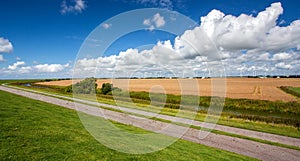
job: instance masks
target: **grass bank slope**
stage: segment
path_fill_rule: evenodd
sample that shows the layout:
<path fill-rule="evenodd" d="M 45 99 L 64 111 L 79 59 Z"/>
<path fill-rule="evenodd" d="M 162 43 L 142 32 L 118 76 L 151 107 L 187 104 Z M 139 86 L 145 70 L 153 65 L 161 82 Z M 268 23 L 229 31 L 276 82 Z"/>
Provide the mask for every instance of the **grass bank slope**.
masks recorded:
<path fill-rule="evenodd" d="M 171 146 L 163 150 L 153 153 L 142 155 L 133 155 L 121 153 L 110 149 L 97 142 L 83 127 L 78 117 L 76 112 L 68 109 L 8 93 L 0 91 L 0 98 L 1 102 L 0 107 L 0 158 L 4 160 L 253 160 L 253 159 L 225 151 L 216 149 L 182 140 L 180 140 Z M 144 132 L 143 130 L 130 126 L 126 126 L 122 124 L 117 124 L 118 127 L 138 133 Z M 96 119 L 102 119 L 94 117 Z"/>

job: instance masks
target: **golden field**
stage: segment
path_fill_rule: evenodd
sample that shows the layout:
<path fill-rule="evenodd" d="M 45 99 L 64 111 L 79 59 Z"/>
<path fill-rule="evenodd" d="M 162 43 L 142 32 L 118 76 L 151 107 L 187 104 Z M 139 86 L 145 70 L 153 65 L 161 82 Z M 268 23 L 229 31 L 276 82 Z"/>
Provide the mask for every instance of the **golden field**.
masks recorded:
<path fill-rule="evenodd" d="M 101 88 L 102 83 L 112 83 L 116 87 L 126 90 L 129 89 L 129 91 L 142 91 L 151 92 L 166 93 L 179 95 L 181 94 L 194 95 L 207 96 L 216 95 L 218 96 L 223 94 L 221 93 L 226 93 L 226 97 L 231 98 L 245 98 L 250 99 L 269 100 L 273 101 L 277 100 L 288 101 L 296 101 L 296 98 L 284 92 L 277 87 L 284 86 L 289 86 L 300 87 L 300 79 L 294 78 L 278 78 L 266 78 L 262 79 L 256 78 L 229 78 L 223 79 L 213 78 L 211 79 L 97 79 L 98 88 Z M 62 81 L 41 82 L 36 84 L 50 85 L 65 86 L 71 85 L 73 81 L 71 80 L 60 80 Z M 217 91 L 212 94 L 212 87 Z M 78 80 L 74 80 L 74 83 L 80 81 Z M 220 82 L 218 83 L 212 83 L 214 82 Z"/>

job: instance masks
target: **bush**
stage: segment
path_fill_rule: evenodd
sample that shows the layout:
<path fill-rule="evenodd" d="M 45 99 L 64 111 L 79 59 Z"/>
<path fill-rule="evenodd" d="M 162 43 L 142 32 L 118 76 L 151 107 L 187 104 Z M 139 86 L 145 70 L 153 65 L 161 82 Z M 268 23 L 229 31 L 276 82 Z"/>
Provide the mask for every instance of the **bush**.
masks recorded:
<path fill-rule="evenodd" d="M 103 82 L 102 87 L 99 91 L 98 89 L 97 92 L 98 94 L 111 95 L 112 95 L 113 90 L 114 92 L 118 92 L 114 94 L 119 95 L 123 92 L 122 91 L 120 88 L 114 87 L 113 88 L 113 84 L 108 83 L 104 83 Z"/>
<path fill-rule="evenodd" d="M 65 87 L 65 93 L 72 93 L 72 85 L 68 85 L 70 86 Z"/>
<path fill-rule="evenodd" d="M 109 83 L 104 83 L 102 84 L 101 93 L 105 95 L 111 92 L 113 88 L 113 85 Z"/>
<path fill-rule="evenodd" d="M 84 80 L 77 83 L 73 85 L 73 93 L 80 94 L 95 94 L 97 89 L 96 79 L 94 78 L 88 78 L 84 79 Z"/>

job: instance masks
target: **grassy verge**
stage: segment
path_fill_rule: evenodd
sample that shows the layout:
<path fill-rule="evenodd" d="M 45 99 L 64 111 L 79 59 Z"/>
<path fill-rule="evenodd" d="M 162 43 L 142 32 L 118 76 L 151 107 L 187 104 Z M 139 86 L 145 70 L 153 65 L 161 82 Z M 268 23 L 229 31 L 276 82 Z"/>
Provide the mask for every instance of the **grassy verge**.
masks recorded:
<path fill-rule="evenodd" d="M 267 144 L 282 147 L 292 149 L 300 151 L 300 149 L 299 147 L 283 144 L 269 141 L 255 138 L 250 137 L 242 135 L 234 134 L 222 131 L 217 130 L 213 130 L 197 126 L 191 125 L 180 123 L 170 122 L 172 121 L 156 118 L 151 118 L 151 119 L 163 122 L 176 124 L 176 125 L 188 127 L 195 129 L 206 131 L 210 131 L 212 133 L 223 135 L 229 136 L 233 137 L 238 138 L 249 140 L 255 141 L 258 142 L 265 144 Z"/>
<path fill-rule="evenodd" d="M 287 93 L 288 93 L 297 97 L 300 98 L 300 87 L 295 87 L 281 86 L 280 89 L 286 92 Z"/>
<path fill-rule="evenodd" d="M 143 155 L 134 155 L 121 153 L 107 148 L 96 141 L 83 127 L 78 117 L 76 112 L 68 109 L 8 93 L 0 91 L 0 98 L 2 101 L 0 105 L 0 144 L 1 148 L 0 153 L 0 157 L 4 160 L 253 160 L 253 159 L 232 153 L 181 140 L 167 148 L 157 152 Z M 141 129 L 117 123 L 113 123 L 118 127 L 136 133 L 146 132 Z M 97 121 L 102 121 L 101 118 L 91 117 Z"/>
<path fill-rule="evenodd" d="M 259 100 L 241 99 L 237 99 L 225 98 L 225 102 L 222 115 L 225 116 L 244 119 L 247 120 L 260 121 L 273 123 L 278 124 L 283 124 L 292 125 L 299 128 L 300 118 L 300 103 L 298 102 L 291 102 L 271 101 Z M 130 92 L 130 97 L 133 102 L 138 103 L 149 105 L 153 100 L 158 105 L 164 106 L 166 108 L 174 109 L 178 109 L 182 105 L 187 106 L 190 104 L 195 104 L 194 102 L 198 100 L 199 104 L 200 110 L 206 112 L 209 106 L 215 106 L 215 102 L 211 102 L 212 97 L 202 96 L 188 96 L 180 97 L 182 96 L 168 94 L 165 96 L 162 94 L 155 94 L 151 93 L 151 99 L 148 92 Z M 123 93 L 115 93 L 115 96 L 121 97 L 117 99 L 126 101 L 126 99 L 122 99 Z M 166 102 L 164 105 L 159 99 L 166 97 Z M 99 95 L 99 97 L 104 97 L 109 99 L 109 96 L 105 96 Z"/>
<path fill-rule="evenodd" d="M 226 99 L 225 106 L 222 115 L 219 120 L 218 124 L 235 127 L 258 131 L 276 134 L 293 137 L 300 138 L 299 122 L 300 120 L 299 108 L 298 102 L 276 102 L 255 100 L 237 99 Z M 130 93 L 134 103 L 129 103 L 128 100 L 123 97 L 117 97 L 118 101 L 118 105 L 130 108 L 134 108 L 146 111 L 155 112 L 168 115 L 194 119 L 200 121 L 204 121 L 206 117 L 206 110 L 200 110 L 195 117 L 191 111 L 187 110 L 178 115 L 178 108 L 160 107 L 160 102 L 156 102 L 154 106 L 150 105 L 149 94 L 142 92 L 133 92 L 134 94 Z M 64 93 L 61 87 L 43 86 L 43 88 L 36 88 L 35 86 L 29 87 L 23 86 L 21 87 L 26 88 L 63 95 L 72 96 L 71 94 Z M 100 95 L 98 94 L 96 99 L 100 102 L 115 105 L 116 103 L 111 95 Z M 180 96 L 168 95 L 169 99 L 175 103 L 180 100 Z M 200 103 L 209 104 L 204 102 L 210 101 L 210 98 L 206 97 L 201 97 Z M 82 98 L 93 101 L 95 101 L 95 97 L 90 98 L 82 95 Z M 153 100 L 159 100 L 159 94 L 150 95 L 157 98 Z M 262 109 L 258 108 L 262 105 Z M 189 102 L 189 99 L 185 100 Z M 226 107 L 230 105 L 230 108 Z"/>
<path fill-rule="evenodd" d="M 191 126 L 186 124 L 171 122 L 171 121 L 158 118 L 157 118 L 154 117 L 149 119 L 170 123 L 176 124 L 182 126 L 187 126 L 195 129 L 204 130 L 208 130 L 212 132 L 213 133 L 218 134 L 235 137 L 238 138 L 250 140 L 266 144 L 283 147 L 292 149 L 300 151 L 300 148 L 293 146 L 277 143 L 260 139 L 250 137 L 241 135 L 235 134 L 230 133 L 216 130 L 212 130 L 212 131 L 208 129 L 199 127 L 197 126 Z M 100 107 L 102 108 L 119 112 L 123 113 L 123 111 L 115 109 L 113 109 L 106 107 Z M 87 95 L 81 95 L 83 96 L 79 98 L 85 97 L 83 98 L 87 99 L 92 100 L 94 99 L 91 97 L 87 97 Z M 135 116 L 145 117 L 145 116 L 133 113 L 129 113 L 127 114 L 137 115 Z M 65 100 L 69 100 L 73 101 L 71 99 L 67 99 Z M 153 108 L 149 108 L 151 109 L 155 108 L 154 106 Z M 158 112 L 156 111 L 151 111 L 154 112 Z M 90 104 L 93 106 L 95 105 Z M 127 105 L 122 105 L 125 106 Z M 159 139 L 161 138 L 156 138 Z M 88 104 L 87 102 L 86 104 Z"/>
<path fill-rule="evenodd" d="M 275 124 L 277 123 L 259 121 L 247 120 L 239 118 L 231 117 L 227 115 L 221 115 L 218 121 L 218 124 L 228 126 L 246 129 L 263 132 L 287 136 L 298 138 L 300 138 L 300 131 L 297 127 L 284 124 Z M 204 121 L 207 115 L 207 114 L 200 111 L 195 115 L 193 112 L 189 111 L 184 111 L 179 114 L 178 109 L 162 108 L 154 106 L 148 106 L 144 104 L 136 103 L 134 105 L 131 103 L 119 101 L 117 105 L 130 108 L 133 108 L 145 111 L 154 112 L 166 115 L 174 116 L 192 119 L 199 121 Z M 101 98 L 97 97 L 97 100 L 104 103 L 109 104 L 116 105 L 115 101 L 109 99 Z M 90 98 L 91 101 L 95 100 L 95 98 Z"/>

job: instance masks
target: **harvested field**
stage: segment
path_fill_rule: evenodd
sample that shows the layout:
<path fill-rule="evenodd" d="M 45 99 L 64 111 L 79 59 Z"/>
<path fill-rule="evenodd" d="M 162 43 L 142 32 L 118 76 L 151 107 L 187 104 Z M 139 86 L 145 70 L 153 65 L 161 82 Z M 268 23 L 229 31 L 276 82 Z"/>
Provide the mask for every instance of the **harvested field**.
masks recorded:
<path fill-rule="evenodd" d="M 233 98 L 242 98 L 264 100 L 269 100 L 274 101 L 278 100 L 287 101 L 296 101 L 297 98 L 286 93 L 279 89 L 278 87 L 283 86 L 287 86 L 300 87 L 300 79 L 296 79 L 291 78 L 287 79 L 283 78 L 278 79 L 276 78 L 268 78 L 264 79 L 254 78 L 226 78 L 226 97 Z M 165 91 L 170 94 L 181 94 L 182 91 L 184 91 L 184 94 L 190 94 L 204 96 L 212 96 L 212 81 L 217 79 L 199 79 L 195 80 L 198 84 L 199 92 L 193 83 L 186 86 L 181 83 L 188 80 L 186 79 L 131 79 L 128 81 L 125 79 L 98 79 L 97 82 L 99 88 L 102 84 L 108 82 L 113 83 L 115 87 L 118 87 L 125 90 L 129 81 L 129 87 L 128 85 L 130 91 L 138 91 L 157 92 L 161 93 Z M 49 85 L 53 85 L 64 86 L 71 85 L 72 80 L 61 80 L 63 81 L 42 82 L 37 84 Z M 181 88 L 185 90 L 180 89 L 180 86 L 185 86 Z"/>

